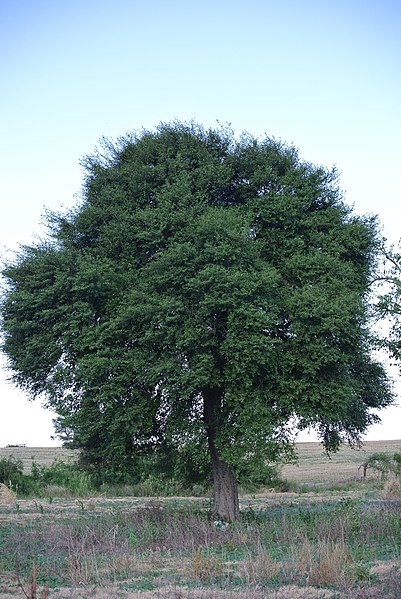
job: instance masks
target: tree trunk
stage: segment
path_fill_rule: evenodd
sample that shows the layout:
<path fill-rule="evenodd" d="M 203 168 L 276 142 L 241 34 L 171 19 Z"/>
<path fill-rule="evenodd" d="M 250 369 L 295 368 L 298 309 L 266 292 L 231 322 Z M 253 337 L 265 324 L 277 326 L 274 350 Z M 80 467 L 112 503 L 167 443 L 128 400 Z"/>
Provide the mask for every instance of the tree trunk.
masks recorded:
<path fill-rule="evenodd" d="M 211 389 L 204 392 L 204 417 L 207 433 L 209 450 L 211 458 L 213 479 L 214 497 L 214 501 L 212 515 L 214 519 L 226 522 L 231 522 L 239 519 L 239 504 L 237 483 L 233 467 L 221 459 L 215 443 L 222 397 L 222 391 L 218 389 Z"/>
<path fill-rule="evenodd" d="M 226 522 L 231 522 L 239 519 L 239 504 L 237 483 L 233 467 L 220 459 L 215 446 L 212 446 L 209 439 L 209 447 L 212 463 L 213 482 L 214 494 L 214 499 L 212 515 L 214 519 Z"/>

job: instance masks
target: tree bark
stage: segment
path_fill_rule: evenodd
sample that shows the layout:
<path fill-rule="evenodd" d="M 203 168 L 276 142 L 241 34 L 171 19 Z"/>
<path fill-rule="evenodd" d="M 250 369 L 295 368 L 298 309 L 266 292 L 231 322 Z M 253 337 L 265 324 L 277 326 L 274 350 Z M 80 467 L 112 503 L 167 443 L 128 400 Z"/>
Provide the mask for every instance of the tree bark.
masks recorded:
<path fill-rule="evenodd" d="M 220 458 L 219 452 L 216 446 L 216 437 L 223 392 L 219 389 L 208 389 L 203 393 L 204 403 L 204 417 L 207 433 L 209 450 L 211 458 L 213 480 L 214 498 L 212 513 L 214 519 L 226 522 L 232 522 L 239 519 L 239 502 L 237 481 L 233 467 Z"/>

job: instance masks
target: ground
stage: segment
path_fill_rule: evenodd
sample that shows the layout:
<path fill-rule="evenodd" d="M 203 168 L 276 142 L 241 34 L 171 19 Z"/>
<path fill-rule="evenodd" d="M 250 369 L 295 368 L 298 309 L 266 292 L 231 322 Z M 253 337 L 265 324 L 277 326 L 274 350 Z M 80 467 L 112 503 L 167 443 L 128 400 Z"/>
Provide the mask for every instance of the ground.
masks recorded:
<path fill-rule="evenodd" d="M 364 482 L 358 467 L 371 452 L 400 450 L 401 440 L 371 445 L 357 453 L 344 450 L 330 461 L 316 444 L 303 444 L 299 466 L 284 466 L 284 476 L 292 482 L 293 492 L 283 492 L 267 489 L 262 493 L 241 495 L 241 523 L 228 526 L 208 520 L 210 498 L 180 497 L 108 497 L 60 498 L 47 496 L 24 500 L 4 491 L 0 505 L 0 599 L 91 599 L 386 599 L 398 599 L 401 595 L 401 497 L 385 495 L 382 482 L 371 471 Z"/>

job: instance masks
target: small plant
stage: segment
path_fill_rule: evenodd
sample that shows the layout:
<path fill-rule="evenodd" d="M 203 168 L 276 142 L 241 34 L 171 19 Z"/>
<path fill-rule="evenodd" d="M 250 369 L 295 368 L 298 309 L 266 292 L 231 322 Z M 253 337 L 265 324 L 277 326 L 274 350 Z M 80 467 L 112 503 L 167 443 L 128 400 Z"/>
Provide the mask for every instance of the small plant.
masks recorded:
<path fill-rule="evenodd" d="M 40 513 L 42 514 L 44 513 L 44 509 L 43 505 L 39 503 L 35 500 L 34 499 L 35 506 Z"/>
<path fill-rule="evenodd" d="M 32 456 L 31 459 L 32 460 L 31 467 L 31 475 L 34 481 L 39 481 L 43 473 L 44 469 L 44 468 L 39 466 L 36 461 L 34 456 Z"/>
<path fill-rule="evenodd" d="M 191 573 L 194 578 L 204 580 L 212 579 L 220 576 L 223 574 L 224 566 L 224 562 L 222 558 L 211 553 L 203 548 L 200 547 L 193 550 L 191 562 Z"/>
<path fill-rule="evenodd" d="M 204 495 L 205 495 L 205 489 L 203 485 L 196 483 L 192 485 L 192 495 L 196 497 L 200 497 Z"/>
<path fill-rule="evenodd" d="M 369 566 L 366 563 L 360 562 L 355 564 L 351 570 L 355 575 L 358 581 L 359 582 L 366 583 L 366 582 L 370 583 L 374 580 L 378 581 L 376 576 L 371 574 Z"/>
<path fill-rule="evenodd" d="M 397 478 L 401 478 L 401 452 L 397 452 L 393 454 L 393 467 L 394 473 Z"/>
<path fill-rule="evenodd" d="M 275 561 L 267 551 L 259 544 L 256 554 L 250 553 L 240 564 L 240 577 L 244 579 L 249 584 L 257 584 L 274 580 L 279 578 L 281 568 L 279 563 Z"/>
<path fill-rule="evenodd" d="M 18 583 L 24 596 L 28 599 L 48 599 L 49 595 L 49 587 L 47 584 L 38 597 L 37 591 L 36 568 L 36 564 L 34 560 L 32 566 L 31 574 L 25 587 L 20 578 L 19 573 L 17 576 Z"/>
<path fill-rule="evenodd" d="M 296 548 L 292 555 L 292 558 L 287 566 L 292 574 L 297 579 L 316 586 L 344 586 L 345 583 L 349 584 L 353 584 L 356 578 L 355 574 L 351 573 L 352 558 L 349 550 L 343 542 L 330 542 L 322 540 L 317 545 L 312 545 L 306 538 L 303 544 Z"/>
<path fill-rule="evenodd" d="M 344 537 L 353 537 L 357 535 L 361 528 L 361 523 L 360 500 L 347 497 L 340 500 L 338 507 L 335 511 L 335 515 L 338 519 L 341 525 Z"/>

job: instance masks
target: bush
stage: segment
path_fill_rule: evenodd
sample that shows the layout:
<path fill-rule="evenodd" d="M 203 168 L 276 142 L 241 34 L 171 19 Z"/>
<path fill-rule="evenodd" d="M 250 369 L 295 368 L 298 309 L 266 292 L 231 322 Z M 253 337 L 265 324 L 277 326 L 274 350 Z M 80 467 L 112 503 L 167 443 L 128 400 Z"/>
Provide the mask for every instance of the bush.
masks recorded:
<path fill-rule="evenodd" d="M 124 463 L 107 461 L 94 461 L 92 456 L 87 450 L 81 453 L 80 465 L 82 469 L 90 474 L 96 487 L 99 488 L 103 485 L 138 485 L 153 486 L 154 480 L 163 481 L 159 484 L 173 486 L 178 484 L 181 488 L 190 489 L 194 485 L 201 485 L 206 488 L 211 486 L 211 474 L 210 459 L 207 451 L 202 444 L 195 442 L 188 442 L 185 446 L 179 447 L 169 444 L 164 444 L 134 453 Z"/>
<path fill-rule="evenodd" d="M 41 467 L 33 463 L 32 468 L 32 475 L 39 484 L 43 487 L 63 488 L 68 491 L 71 495 L 78 496 L 84 496 L 89 494 L 95 490 L 95 486 L 93 481 L 91 475 L 81 469 L 75 464 L 66 463 L 62 461 L 56 461 L 49 467 Z"/>
<path fill-rule="evenodd" d="M 0 459 L 0 482 L 8 485 L 17 483 L 20 477 L 23 473 L 23 464 L 21 460 L 17 459 L 12 455 L 8 457 Z"/>
<path fill-rule="evenodd" d="M 30 476 L 23 473 L 23 462 L 11 455 L 10 457 L 0 459 L 0 482 L 10 487 L 19 494 L 28 495 L 36 491 L 35 481 Z"/>
<path fill-rule="evenodd" d="M 363 466 L 365 473 L 366 469 L 370 468 L 380 473 L 382 479 L 384 479 L 390 475 L 392 475 L 399 479 L 401 478 L 401 452 L 396 452 L 392 454 L 382 453 L 377 453 L 371 454 Z"/>
<path fill-rule="evenodd" d="M 84 496 L 94 492 L 95 488 L 92 478 L 89 474 L 81 469 L 75 464 L 70 464 L 59 461 L 54 462 L 50 467 L 40 466 L 32 459 L 31 474 L 24 474 L 22 461 L 11 456 L 0 460 L 0 481 L 10 487 L 20 496 L 34 496 L 55 495 L 57 490 L 57 495 L 64 496 Z"/>

